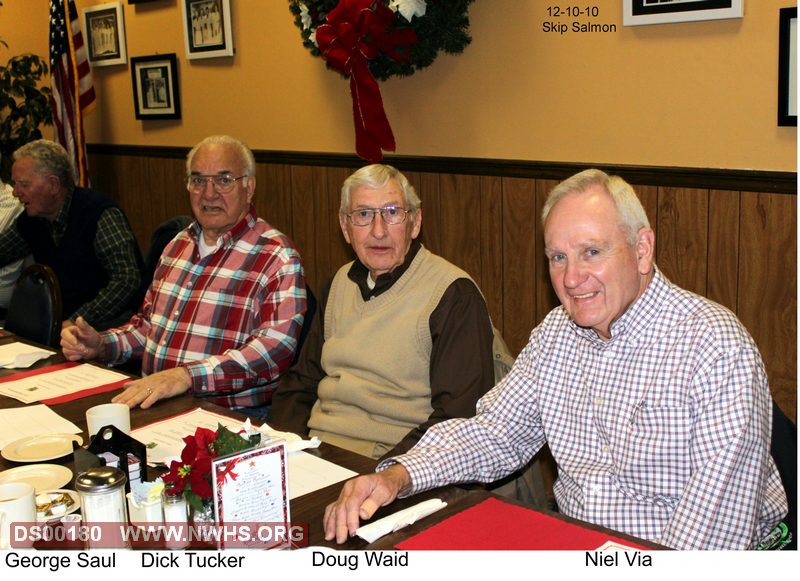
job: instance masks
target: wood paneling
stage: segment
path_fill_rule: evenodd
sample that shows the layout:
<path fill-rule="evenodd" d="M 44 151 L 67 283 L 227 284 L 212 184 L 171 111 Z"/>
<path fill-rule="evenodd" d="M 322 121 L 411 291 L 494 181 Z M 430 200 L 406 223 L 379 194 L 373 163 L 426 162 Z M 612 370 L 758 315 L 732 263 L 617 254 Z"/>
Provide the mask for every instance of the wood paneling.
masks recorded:
<path fill-rule="evenodd" d="M 776 400 L 789 417 L 796 419 L 796 196 L 781 192 L 792 190 L 788 176 L 774 172 L 675 170 L 674 176 L 668 168 L 619 168 L 622 176 L 634 183 L 656 234 L 657 264 L 673 282 L 727 306 L 739 316 L 760 348 Z M 495 326 L 500 329 L 513 353 L 520 352 L 532 329 L 558 302 L 552 290 L 544 257 L 540 212 L 547 193 L 562 178 L 582 168 L 575 164 L 499 163 L 466 164 L 451 160 L 435 163 L 405 158 L 397 160 L 422 199 L 423 216 L 422 241 L 427 247 L 465 269 L 483 289 Z M 294 240 L 301 253 L 309 285 L 315 290 L 354 254 L 342 237 L 338 222 L 339 193 L 343 180 L 360 164 L 345 156 L 331 156 L 325 163 L 311 164 L 313 157 L 302 154 L 257 154 L 257 185 L 255 203 L 259 214 Z M 150 234 L 158 223 L 176 214 L 189 214 L 188 194 L 183 186 L 184 160 L 175 147 L 160 152 L 113 148 L 91 154 L 94 186 L 112 195 L 126 212 L 143 251 L 148 250 Z M 455 171 L 442 170 L 449 162 Z"/>
<path fill-rule="evenodd" d="M 796 200 L 786 196 L 742 191 L 739 248 L 738 299 L 736 312 L 755 340 L 762 354 L 769 377 L 771 389 L 779 406 L 796 422 L 796 408 L 797 354 L 796 297 L 797 293 Z"/>

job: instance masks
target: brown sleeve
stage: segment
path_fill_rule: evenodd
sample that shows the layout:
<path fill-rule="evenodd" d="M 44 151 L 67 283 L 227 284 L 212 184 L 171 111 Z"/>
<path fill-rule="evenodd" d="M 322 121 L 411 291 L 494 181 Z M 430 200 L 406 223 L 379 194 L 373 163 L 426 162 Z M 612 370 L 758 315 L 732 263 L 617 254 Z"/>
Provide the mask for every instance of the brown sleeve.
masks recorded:
<path fill-rule="evenodd" d="M 445 291 L 439 304 L 433 312 L 430 319 L 432 342 L 430 373 L 432 412 L 427 421 L 410 431 L 384 458 L 402 454 L 412 447 L 429 427 L 445 419 L 475 416 L 476 401 L 494 386 L 494 370 L 492 352 L 493 332 L 485 300 L 474 283 L 468 279 L 458 279 Z"/>
<path fill-rule="evenodd" d="M 313 316 L 310 329 L 302 346 L 298 360 L 281 378 L 272 398 L 272 408 L 270 424 L 277 428 L 295 433 L 304 437 L 308 434 L 307 424 L 313 406 L 317 399 L 317 387 L 324 375 L 321 365 L 321 357 L 324 338 L 324 315 L 332 280 L 331 278 L 321 287 L 316 310 Z"/>

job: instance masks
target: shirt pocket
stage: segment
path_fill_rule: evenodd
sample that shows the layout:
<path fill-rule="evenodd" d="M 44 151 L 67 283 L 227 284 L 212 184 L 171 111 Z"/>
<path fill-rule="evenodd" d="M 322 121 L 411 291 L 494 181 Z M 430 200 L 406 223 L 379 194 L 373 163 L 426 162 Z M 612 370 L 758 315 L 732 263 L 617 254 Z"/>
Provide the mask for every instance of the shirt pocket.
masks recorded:
<path fill-rule="evenodd" d="M 639 408 L 629 424 L 626 441 L 620 448 L 624 451 L 618 463 L 620 485 L 626 493 L 640 500 L 671 505 L 676 503 L 691 474 L 690 449 L 692 437 L 692 410 L 690 405 L 663 406 L 651 407 L 644 405 Z"/>

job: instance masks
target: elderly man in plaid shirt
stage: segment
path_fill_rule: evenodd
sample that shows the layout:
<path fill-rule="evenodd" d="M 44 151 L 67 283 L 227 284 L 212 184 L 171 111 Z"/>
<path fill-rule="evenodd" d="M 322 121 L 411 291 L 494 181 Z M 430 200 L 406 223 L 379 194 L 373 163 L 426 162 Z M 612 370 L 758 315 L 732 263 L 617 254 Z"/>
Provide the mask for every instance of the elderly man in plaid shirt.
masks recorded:
<path fill-rule="evenodd" d="M 254 155 L 243 143 L 229 136 L 211 136 L 194 147 L 187 157 L 187 187 L 196 221 L 167 244 L 139 312 L 125 325 L 100 334 L 79 318 L 77 325 L 62 332 L 62 349 L 69 360 L 98 358 L 113 365 L 134 357 L 142 357 L 142 379 L 133 381 L 111 401 L 147 408 L 159 400 L 188 392 L 263 420 L 268 418 L 271 395 L 279 376 L 291 364 L 306 309 L 306 287 L 299 254 L 286 236 L 256 216 L 252 201 L 256 184 Z"/>
<path fill-rule="evenodd" d="M 561 303 L 535 329 L 509 374 L 479 401 L 474 418 L 446 420 L 432 427 L 409 453 L 381 462 L 376 473 L 347 482 L 338 500 L 327 507 L 324 522 L 326 538 L 343 542 L 359 523 L 396 498 L 451 483 L 471 481 L 492 482 L 525 465 L 547 441 L 560 470 L 553 490 L 561 513 L 678 549 L 745 549 L 758 547 L 787 512 L 786 496 L 770 452 L 771 398 L 763 364 L 754 342 L 736 317 L 724 307 L 672 285 L 654 264 L 655 236 L 634 190 L 620 178 L 590 169 L 563 182 L 552 191 L 543 210 L 545 248 L 552 283 Z"/>

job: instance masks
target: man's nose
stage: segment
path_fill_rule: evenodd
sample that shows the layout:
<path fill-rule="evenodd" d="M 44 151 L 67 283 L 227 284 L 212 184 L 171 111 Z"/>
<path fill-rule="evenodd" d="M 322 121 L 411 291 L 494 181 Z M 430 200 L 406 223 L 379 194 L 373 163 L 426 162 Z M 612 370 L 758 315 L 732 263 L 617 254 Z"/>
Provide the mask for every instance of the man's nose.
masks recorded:
<path fill-rule="evenodd" d="M 387 226 L 380 212 L 375 212 L 373 216 L 372 222 L 370 226 L 372 235 L 377 238 L 381 238 L 385 236 L 387 231 Z"/>
<path fill-rule="evenodd" d="M 577 288 L 585 280 L 585 274 L 583 269 L 577 261 L 573 260 L 567 260 L 563 275 L 563 282 L 566 288 Z"/>
<path fill-rule="evenodd" d="M 201 190 L 201 194 L 205 197 L 215 197 L 220 195 L 216 188 L 216 187 L 212 180 L 206 180 L 203 185 Z"/>

